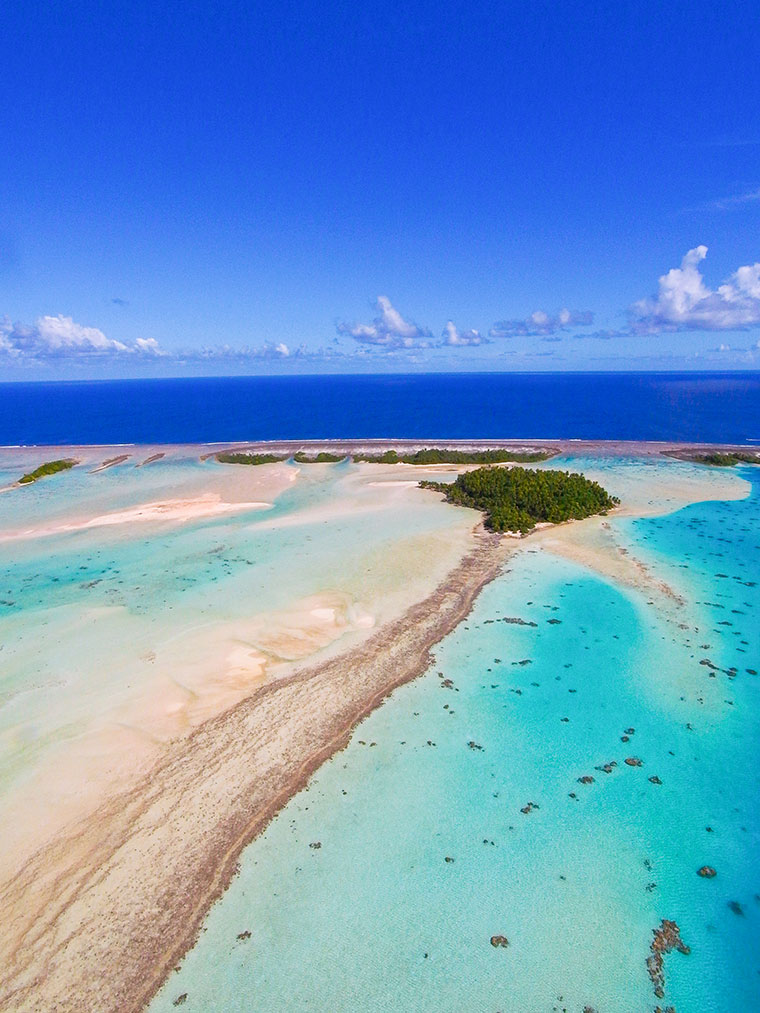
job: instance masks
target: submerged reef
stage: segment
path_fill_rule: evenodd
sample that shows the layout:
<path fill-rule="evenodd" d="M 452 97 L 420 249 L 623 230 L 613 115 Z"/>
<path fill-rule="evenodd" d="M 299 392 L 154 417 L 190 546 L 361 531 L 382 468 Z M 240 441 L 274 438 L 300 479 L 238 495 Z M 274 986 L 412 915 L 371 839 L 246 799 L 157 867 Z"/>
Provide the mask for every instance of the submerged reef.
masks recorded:
<path fill-rule="evenodd" d="M 690 954 L 691 950 L 681 939 L 679 927 L 675 921 L 663 919 L 659 928 L 653 930 L 653 940 L 650 947 L 651 953 L 646 962 L 648 972 L 654 988 L 656 998 L 663 998 L 665 981 L 664 974 L 664 956 L 676 949 L 684 955 Z"/>
<path fill-rule="evenodd" d="M 733 467 L 740 464 L 760 464 L 760 454 L 751 452 L 736 450 L 721 451 L 717 450 L 708 452 L 693 450 L 688 450 L 676 453 L 671 453 L 667 455 L 682 460 L 714 467 Z"/>

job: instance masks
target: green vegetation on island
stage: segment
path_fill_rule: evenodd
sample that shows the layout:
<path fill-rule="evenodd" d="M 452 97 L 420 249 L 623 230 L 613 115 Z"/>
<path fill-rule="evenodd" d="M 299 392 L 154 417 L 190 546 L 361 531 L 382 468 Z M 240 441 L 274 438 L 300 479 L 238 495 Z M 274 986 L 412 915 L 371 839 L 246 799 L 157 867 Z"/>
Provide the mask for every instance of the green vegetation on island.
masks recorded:
<path fill-rule="evenodd" d="M 410 454 L 400 454 L 394 450 L 389 450 L 381 454 L 354 454 L 353 459 L 358 462 L 390 464 L 402 463 L 422 466 L 440 464 L 479 464 L 484 465 L 513 462 L 520 463 L 532 463 L 546 460 L 557 454 L 554 449 L 527 451 L 517 451 L 506 448 L 497 448 L 470 451 L 436 448 L 425 448 Z"/>
<path fill-rule="evenodd" d="M 298 452 L 293 455 L 293 460 L 298 463 L 306 464 L 319 463 L 336 463 L 345 460 L 347 454 L 337 454 L 323 451 L 311 455 L 304 452 Z"/>
<path fill-rule="evenodd" d="M 541 471 L 518 467 L 506 469 L 484 467 L 458 476 L 453 483 L 425 481 L 420 483 L 421 487 L 441 492 L 449 502 L 483 511 L 486 515 L 485 525 L 495 531 L 528 533 L 540 522 L 558 523 L 571 519 L 580 519 L 596 514 L 603 514 L 619 503 L 618 499 L 609 495 L 599 484 L 576 473 L 551 470 Z"/>
<path fill-rule="evenodd" d="M 350 454 L 352 460 L 358 463 L 405 464 L 424 466 L 443 464 L 462 465 L 472 464 L 487 465 L 503 463 L 532 463 L 546 460 L 556 455 L 557 451 L 553 448 L 522 451 L 505 448 L 496 448 L 468 451 L 437 448 L 424 448 L 413 453 L 405 454 L 392 449 L 379 454 L 365 453 Z M 292 460 L 299 464 L 336 463 L 346 459 L 349 454 L 324 451 L 313 453 L 299 451 L 294 454 L 256 453 L 237 451 L 225 451 L 215 454 L 216 461 L 227 464 L 262 465 Z"/>
<path fill-rule="evenodd" d="M 282 462 L 288 459 L 287 455 L 263 454 L 258 454 L 238 452 L 221 452 L 216 455 L 216 460 L 221 463 L 231 464 L 248 465 L 254 466 Z"/>
<path fill-rule="evenodd" d="M 232 452 L 221 452 L 215 455 L 216 459 L 219 463 L 246 465 L 254 466 L 285 462 L 291 460 L 300 464 L 336 463 L 345 459 L 346 454 L 338 454 L 326 452 L 319 452 L 315 454 L 309 454 L 300 450 L 293 455 L 287 454 Z"/>
<path fill-rule="evenodd" d="M 19 481 L 19 484 L 30 484 L 44 477 L 66 470 L 73 468 L 77 462 L 71 459 L 60 459 L 44 463 L 33 471 L 23 475 Z"/>
<path fill-rule="evenodd" d="M 715 467 L 731 467 L 740 464 L 760 464 L 760 457 L 756 454 L 737 451 L 725 452 L 695 453 L 681 458 L 692 462 L 709 465 Z"/>

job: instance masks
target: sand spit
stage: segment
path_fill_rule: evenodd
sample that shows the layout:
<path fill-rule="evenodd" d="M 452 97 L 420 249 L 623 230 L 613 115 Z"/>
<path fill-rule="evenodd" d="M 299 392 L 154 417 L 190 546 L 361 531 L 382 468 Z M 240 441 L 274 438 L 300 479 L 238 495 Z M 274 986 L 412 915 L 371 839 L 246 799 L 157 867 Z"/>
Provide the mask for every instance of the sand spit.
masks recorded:
<path fill-rule="evenodd" d="M 39 526 L 8 532 L 0 535 L 0 542 L 39 538 L 45 536 L 111 526 L 125 525 L 137 523 L 162 522 L 180 523 L 188 521 L 195 521 L 227 514 L 271 508 L 271 503 L 258 501 L 248 502 L 224 502 L 217 494 L 208 494 L 192 499 L 180 499 L 146 503 L 124 510 L 111 512 L 90 518 Z"/>
<path fill-rule="evenodd" d="M 579 521 L 542 527 L 531 535 L 525 544 L 541 548 L 594 571 L 612 582 L 658 598 L 662 606 L 683 606 L 684 598 L 680 591 L 661 579 L 646 562 L 636 557 L 622 539 L 620 529 L 602 517 L 596 516 Z M 683 473 L 677 471 L 678 465 L 674 463 L 674 468 L 655 469 L 644 476 L 635 470 L 628 474 L 621 468 L 613 475 L 584 468 L 583 474 L 601 483 L 621 499 L 621 506 L 611 512 L 615 517 L 661 516 L 675 511 L 687 505 L 710 500 L 741 500 L 749 494 L 750 487 L 746 480 L 730 470 L 691 469 Z"/>
<path fill-rule="evenodd" d="M 661 596 L 677 606 L 685 604 L 682 595 L 665 581 L 655 575 L 645 563 L 631 554 L 630 550 L 616 541 L 614 528 L 607 522 L 595 517 L 569 524 L 550 527 L 535 533 L 530 539 L 531 543 L 593 571 L 612 582 L 650 595 Z"/>
<path fill-rule="evenodd" d="M 238 854 L 328 757 L 346 745 L 353 726 L 397 687 L 422 673 L 431 662 L 430 648 L 467 616 L 480 589 L 497 575 L 510 551 L 510 544 L 478 528 L 472 549 L 433 593 L 351 651 L 319 665 L 306 666 L 285 679 L 267 684 L 235 707 L 169 746 L 164 756 L 134 788 L 102 806 L 92 818 L 32 857 L 24 870 L 1 891 L 4 922 L 0 1008 L 17 1011 L 136 1011 L 142 1009 L 195 938 L 207 909 L 233 876 Z"/>
<path fill-rule="evenodd" d="M 107 459 L 95 468 L 91 470 L 90 474 L 96 474 L 103 471 L 120 464 L 124 462 L 130 458 L 131 454 L 122 454 L 111 458 Z"/>

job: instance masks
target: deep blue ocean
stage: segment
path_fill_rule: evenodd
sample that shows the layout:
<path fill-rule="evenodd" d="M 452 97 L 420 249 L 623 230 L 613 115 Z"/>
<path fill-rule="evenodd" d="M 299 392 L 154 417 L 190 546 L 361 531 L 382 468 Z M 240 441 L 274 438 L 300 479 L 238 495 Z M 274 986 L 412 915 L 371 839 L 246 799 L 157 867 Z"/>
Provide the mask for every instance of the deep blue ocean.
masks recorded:
<path fill-rule="evenodd" d="M 0 445 L 218 442 L 281 439 L 377 438 L 445 439 L 508 438 L 659 440 L 740 443 L 760 441 L 760 372 L 744 373 L 678 373 L 449 374 L 206 378 L 0 384 Z"/>

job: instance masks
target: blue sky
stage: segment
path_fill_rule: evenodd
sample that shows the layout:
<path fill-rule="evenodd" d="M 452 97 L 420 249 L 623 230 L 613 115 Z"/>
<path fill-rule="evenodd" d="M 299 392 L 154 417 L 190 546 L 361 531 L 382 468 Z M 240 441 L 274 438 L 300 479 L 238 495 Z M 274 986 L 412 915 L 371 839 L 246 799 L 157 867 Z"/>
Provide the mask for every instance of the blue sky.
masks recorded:
<path fill-rule="evenodd" d="M 0 8 L 3 68 L 0 86 L 0 379 L 229 373 L 658 368 L 673 369 L 760 368 L 760 31 L 747 3 L 624 2 L 380 3 L 108 3 L 8 0 Z"/>

